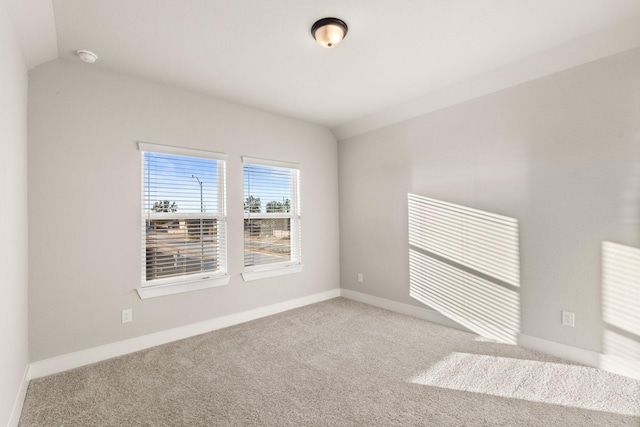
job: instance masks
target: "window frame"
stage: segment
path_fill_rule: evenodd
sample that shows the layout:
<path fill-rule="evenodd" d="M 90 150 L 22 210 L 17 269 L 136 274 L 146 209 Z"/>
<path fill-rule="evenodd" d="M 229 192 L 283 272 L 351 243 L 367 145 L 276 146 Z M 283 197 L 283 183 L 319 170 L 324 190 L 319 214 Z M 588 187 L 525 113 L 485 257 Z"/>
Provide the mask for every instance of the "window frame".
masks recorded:
<path fill-rule="evenodd" d="M 291 177 L 290 212 L 261 212 L 259 213 L 243 212 L 243 222 L 247 219 L 260 219 L 283 218 L 290 219 L 291 253 L 291 259 L 287 261 L 251 266 L 243 266 L 242 276 L 244 281 L 250 281 L 265 278 L 301 272 L 303 270 L 302 255 L 302 246 L 301 223 L 302 220 L 300 198 L 300 181 L 301 169 L 300 164 L 288 162 L 244 156 L 242 156 L 243 174 L 243 193 L 246 186 L 244 172 L 246 164 L 289 169 L 291 172 Z M 244 246 L 245 238 L 243 235 L 243 260 L 244 258 Z M 243 194 L 243 202 L 246 199 Z"/>
<path fill-rule="evenodd" d="M 141 284 L 136 290 L 140 298 L 143 299 L 197 290 L 227 285 L 230 279 L 227 266 L 228 252 L 227 239 L 228 219 L 226 207 L 226 161 L 228 157 L 226 154 L 208 151 L 161 145 L 142 142 L 138 142 L 141 160 L 141 209 L 140 214 L 141 246 Z M 150 280 L 146 280 L 146 222 L 151 216 L 155 219 L 181 219 L 216 219 L 218 228 L 222 226 L 222 233 L 218 232 L 218 272 L 201 272 L 171 277 Z M 171 213 L 157 212 L 152 214 L 145 211 L 145 153 L 153 153 L 213 160 L 217 160 L 217 213 Z"/>

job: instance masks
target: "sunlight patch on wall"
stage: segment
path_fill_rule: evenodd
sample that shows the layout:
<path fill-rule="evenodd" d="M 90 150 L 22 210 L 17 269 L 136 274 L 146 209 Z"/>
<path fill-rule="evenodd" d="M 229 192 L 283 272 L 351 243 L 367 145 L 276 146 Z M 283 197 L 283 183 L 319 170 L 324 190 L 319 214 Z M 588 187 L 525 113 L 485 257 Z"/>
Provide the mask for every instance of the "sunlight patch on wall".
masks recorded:
<path fill-rule="evenodd" d="M 609 242 L 602 242 L 602 309 L 605 326 L 603 338 L 603 357 L 601 363 L 602 368 L 640 379 L 640 249 Z"/>
<path fill-rule="evenodd" d="M 604 241 L 602 247 L 602 266 L 603 284 L 602 289 L 603 315 L 604 321 L 634 334 L 640 336 L 640 249 Z"/>
<path fill-rule="evenodd" d="M 408 193 L 408 217 L 410 296 L 480 335 L 506 343 L 516 344 L 520 328 L 520 301 L 519 292 L 520 280 L 518 222 L 514 219 Z"/>
<path fill-rule="evenodd" d="M 409 255 L 410 267 L 410 296 L 435 309 L 446 316 L 480 335 L 507 343 L 516 344 L 519 331 L 519 295 L 514 291 L 478 277 L 427 256 L 411 248 Z"/>
<path fill-rule="evenodd" d="M 590 367 L 465 353 L 454 352 L 424 372 L 418 374 L 409 380 L 410 383 L 489 395 L 605 412 L 629 416 L 640 416 L 640 407 L 637 399 L 640 394 L 640 382 Z"/>
<path fill-rule="evenodd" d="M 640 342 L 628 337 L 610 330 L 605 327 L 603 339 L 603 354 L 598 367 L 616 373 L 640 380 Z"/>
<path fill-rule="evenodd" d="M 412 245 L 503 281 L 514 286 L 520 286 L 519 244 L 518 223 L 515 219 L 408 193 L 409 231 L 409 243 Z"/>

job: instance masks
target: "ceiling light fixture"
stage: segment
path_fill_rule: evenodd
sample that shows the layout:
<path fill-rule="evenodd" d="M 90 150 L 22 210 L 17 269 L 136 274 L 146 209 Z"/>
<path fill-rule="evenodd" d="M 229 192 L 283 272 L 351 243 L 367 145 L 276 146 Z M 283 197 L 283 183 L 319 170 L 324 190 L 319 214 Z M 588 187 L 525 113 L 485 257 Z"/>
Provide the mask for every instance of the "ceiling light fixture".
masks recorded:
<path fill-rule="evenodd" d="M 85 50 L 78 50 L 76 53 L 84 63 L 94 63 L 98 58 L 98 56 L 92 52 Z"/>
<path fill-rule="evenodd" d="M 347 33 L 348 28 L 345 22 L 336 18 L 323 18 L 314 23 L 311 29 L 311 34 L 318 43 L 321 46 L 325 48 L 332 48 L 338 45 L 343 40 Z"/>

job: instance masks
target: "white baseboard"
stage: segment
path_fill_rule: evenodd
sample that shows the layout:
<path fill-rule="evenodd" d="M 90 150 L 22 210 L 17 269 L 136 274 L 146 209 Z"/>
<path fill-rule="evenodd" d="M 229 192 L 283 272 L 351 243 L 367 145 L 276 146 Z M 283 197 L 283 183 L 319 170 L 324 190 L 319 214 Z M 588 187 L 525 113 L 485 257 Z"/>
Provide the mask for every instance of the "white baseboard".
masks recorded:
<path fill-rule="evenodd" d="M 343 297 L 398 313 L 422 319 L 446 326 L 466 331 L 469 331 L 462 326 L 447 317 L 436 311 L 390 300 L 346 289 L 340 289 L 340 295 Z"/>
<path fill-rule="evenodd" d="M 37 378 L 65 371 L 160 345 L 253 320 L 341 296 L 340 288 L 327 291 L 254 309 L 180 327 L 100 346 L 31 363 L 29 373 L 30 378 Z"/>
<path fill-rule="evenodd" d="M 16 399 L 9 426 L 17 426 L 30 379 L 46 376 L 164 344 L 290 310 L 341 296 L 350 299 L 374 306 L 458 329 L 465 330 L 465 328 L 436 311 L 386 299 L 346 289 L 334 289 L 327 291 L 254 309 L 147 335 L 113 343 L 31 363 L 25 371 L 24 378 Z M 640 361 L 619 360 L 613 357 L 523 334 L 519 334 L 518 344 L 524 347 L 587 365 L 604 369 L 619 374 L 640 379 Z"/>
<path fill-rule="evenodd" d="M 20 418 L 23 406 L 26 396 L 30 378 L 30 369 L 29 365 L 26 366 L 21 384 L 16 397 L 10 418 L 7 427 L 17 427 L 19 423 Z"/>
<path fill-rule="evenodd" d="M 637 379 L 640 379 L 640 360 L 631 359 L 605 354 L 546 340 L 536 337 L 524 334 L 520 334 L 518 340 L 518 345 L 568 360 L 586 365 L 592 367 L 602 369 L 617 374 Z"/>
<path fill-rule="evenodd" d="M 610 372 L 640 380 L 640 360 L 610 355 L 600 355 L 600 360 L 599 367 Z"/>
<path fill-rule="evenodd" d="M 530 349 L 542 352 L 547 354 L 593 367 L 598 367 L 599 364 L 600 354 L 596 352 L 542 339 L 537 337 L 524 334 L 519 334 L 518 339 L 518 345 Z"/>
<path fill-rule="evenodd" d="M 524 334 L 519 334 L 517 345 L 588 366 L 605 370 L 617 374 L 633 378 L 640 379 L 640 360 L 635 360 L 613 356 L 555 342 Z M 467 331 L 468 330 L 436 311 L 386 299 L 346 289 L 340 289 L 340 295 L 343 297 L 392 311 L 429 321 L 446 326 Z"/>

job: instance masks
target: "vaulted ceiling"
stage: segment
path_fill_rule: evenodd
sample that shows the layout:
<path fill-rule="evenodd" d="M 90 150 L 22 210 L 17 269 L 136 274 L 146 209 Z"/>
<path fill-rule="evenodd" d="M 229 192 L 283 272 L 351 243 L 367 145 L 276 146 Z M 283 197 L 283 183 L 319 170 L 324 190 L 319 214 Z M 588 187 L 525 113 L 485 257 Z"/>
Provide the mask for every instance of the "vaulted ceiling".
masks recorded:
<path fill-rule="evenodd" d="M 275 0 L 4 0 L 8 3 L 29 68 L 56 58 L 79 61 L 74 51 L 84 49 L 95 52 L 100 58 L 93 66 L 196 91 L 234 102 L 301 119 L 336 129 L 399 105 L 419 99 L 527 58 L 539 58 L 530 66 L 554 69 L 549 63 L 555 57 L 543 53 L 582 39 L 591 41 L 579 48 L 597 50 L 596 57 L 640 45 L 640 32 L 630 29 L 623 34 L 611 32 L 616 28 L 635 28 L 640 16 L 640 0 Z M 324 49 L 315 44 L 309 29 L 317 19 L 334 16 L 344 20 L 350 28 L 344 43 L 334 49 Z"/>

